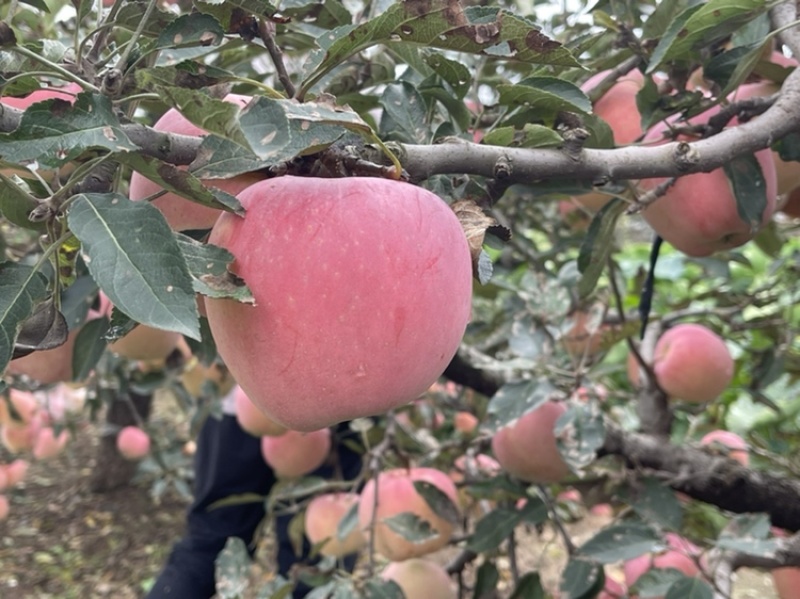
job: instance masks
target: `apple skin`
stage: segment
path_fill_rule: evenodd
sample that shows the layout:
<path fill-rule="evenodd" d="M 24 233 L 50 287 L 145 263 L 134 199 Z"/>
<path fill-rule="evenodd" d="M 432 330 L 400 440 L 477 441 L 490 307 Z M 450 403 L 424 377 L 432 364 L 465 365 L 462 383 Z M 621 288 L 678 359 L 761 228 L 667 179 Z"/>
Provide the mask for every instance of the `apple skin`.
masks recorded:
<path fill-rule="evenodd" d="M 520 418 L 516 422 L 497 431 L 492 439 L 492 449 L 497 460 L 508 473 L 524 481 L 543 484 L 559 482 L 570 475 L 571 471 L 559 453 L 553 428 L 558 419 L 567 409 L 563 403 L 548 401 Z"/>
<path fill-rule="evenodd" d="M 672 327 L 660 337 L 655 346 L 653 368 L 658 384 L 670 398 L 697 403 L 709 402 L 717 398 L 731 382 L 734 372 L 734 362 L 723 339 L 709 329 L 699 324 L 687 323 Z"/>
<path fill-rule="evenodd" d="M 432 561 L 419 558 L 414 558 L 388 564 L 381 574 L 382 579 L 391 580 L 398 584 L 402 590 L 405 599 L 457 599 L 458 595 L 452 580 L 442 566 Z"/>
<path fill-rule="evenodd" d="M 68 332 L 67 340 L 61 345 L 52 349 L 33 352 L 26 356 L 9 361 L 6 372 L 13 375 L 26 376 L 42 385 L 47 385 L 72 380 L 72 359 L 74 348 L 78 333 L 78 328 Z"/>
<path fill-rule="evenodd" d="M 151 203 L 160 210 L 173 230 L 209 229 L 213 226 L 222 211 L 195 203 L 173 193 L 166 193 Z M 158 131 L 194 136 L 204 136 L 206 132 L 189 121 L 174 109 L 169 109 L 152 127 Z M 245 173 L 229 179 L 205 179 L 201 181 L 208 187 L 216 187 L 232 195 L 237 195 L 245 188 L 259 181 L 263 180 L 264 176 L 258 173 Z M 135 172 L 131 177 L 129 194 L 132 201 L 142 200 L 162 190 L 158 184 Z M 245 107 L 253 97 L 236 94 L 230 94 L 225 97 L 225 101 L 237 104 L 241 107 Z"/>
<path fill-rule="evenodd" d="M 279 436 L 272 437 L 264 436 L 261 441 L 261 451 L 266 462 L 279 478 L 296 478 L 311 473 L 324 463 L 331 449 L 331 438 L 330 429 L 326 428 L 315 431 L 305 432 L 289 430 Z"/>
<path fill-rule="evenodd" d="M 234 392 L 234 397 L 236 418 L 242 429 L 253 436 L 259 437 L 264 436 L 280 436 L 288 430 L 274 421 L 264 414 L 247 396 L 241 388 L 237 386 Z"/>
<path fill-rule="evenodd" d="M 123 337 L 109 344 L 108 350 L 120 356 L 130 360 L 153 361 L 163 361 L 177 348 L 182 338 L 181 333 L 159 329 L 145 325 L 139 324 Z M 104 293 L 100 291 L 100 312 L 110 319 L 113 308 L 111 301 Z"/>
<path fill-rule="evenodd" d="M 657 554 L 647 554 L 639 556 L 624 563 L 625 584 L 628 588 L 632 587 L 640 577 L 652 568 L 664 569 L 671 568 L 678 570 L 689 577 L 697 577 L 702 574 L 696 560 L 700 555 L 700 549 L 692 543 L 676 534 L 672 533 L 666 533 L 667 549 Z M 655 597 L 651 599 L 665 599 L 662 597 Z"/>
<path fill-rule="evenodd" d="M 10 464 L 0 465 L 0 470 L 2 470 L 6 485 L 4 487 L 0 486 L 0 491 L 3 491 L 8 488 L 12 488 L 20 483 L 26 477 L 29 465 L 27 461 L 23 459 L 15 459 Z"/>
<path fill-rule="evenodd" d="M 355 493 L 329 493 L 314 497 L 308 504 L 305 514 L 305 533 L 311 544 L 316 545 L 325 542 L 319 549 L 319 553 L 324 556 L 341 557 L 358 552 L 366 545 L 366 538 L 357 525 L 352 529 L 345 539 L 341 540 L 337 537 L 337 530 L 340 522 L 352 507 L 358 503 L 360 497 Z"/>
<path fill-rule="evenodd" d="M 20 110 L 24 110 L 35 103 L 51 99 L 61 99 L 71 103 L 75 102 L 75 94 L 79 93 L 83 90 L 77 83 L 69 83 L 61 87 L 50 87 L 37 90 L 23 97 L 15 97 L 5 96 L 0 99 L 0 103 Z"/>
<path fill-rule="evenodd" d="M 431 192 L 406 183 L 375 178 L 320 179 L 285 176 L 256 183 L 238 196 L 247 213 L 244 218 L 224 213 L 212 230 L 209 242 L 226 248 L 236 257 L 231 269 L 247 282 L 255 298 L 256 306 L 225 299 L 206 298 L 208 321 L 220 355 L 250 399 L 274 420 L 292 430 L 311 431 L 350 419 L 383 413 L 418 398 L 440 376 L 460 345 L 471 311 L 471 257 L 461 225 L 448 205 Z"/>
<path fill-rule="evenodd" d="M 644 77 L 639 70 L 634 69 L 621 78 L 602 96 L 593 105 L 593 112 L 599 117 L 608 123 L 613 133 L 615 145 L 619 146 L 631 144 L 643 135 L 643 131 L 641 127 L 641 119 L 636 102 L 636 95 L 644 84 Z M 592 212 L 598 212 L 613 196 L 600 192 L 592 192 L 573 197 L 573 200 Z M 581 90 L 587 92 L 593 89 L 611 72 L 607 69 L 591 77 L 581 85 Z"/>
<path fill-rule="evenodd" d="M 68 430 L 63 428 L 57 436 L 52 427 L 47 426 L 41 429 L 36 438 L 32 451 L 34 458 L 38 460 L 46 460 L 51 459 L 59 455 L 63 450 L 70 439 L 70 435 Z"/>
<path fill-rule="evenodd" d="M 5 520 L 8 516 L 10 510 L 10 506 L 9 501 L 6 495 L 0 495 L 0 521 Z"/>
<path fill-rule="evenodd" d="M 695 257 L 704 257 L 719 251 L 740 246 L 752 239 L 756 232 L 738 214 L 735 197 L 722 167 L 709 172 L 691 174 L 679 177 L 666 193 L 643 210 L 642 216 L 662 238 L 684 254 Z M 771 150 L 765 149 L 755 153 L 766 183 L 766 206 L 763 212 L 760 227 L 767 223 L 775 210 L 777 194 L 777 175 Z M 656 125 L 645 134 L 644 142 L 664 143 L 663 136 L 677 120 L 677 116 Z M 643 190 L 648 191 L 665 182 L 666 178 L 641 179 L 638 186 Z M 690 120 L 690 124 L 702 124 L 719 112 L 719 107 L 715 107 Z M 683 136 L 682 141 L 694 141 Z"/>
<path fill-rule="evenodd" d="M 800 218 L 800 187 L 797 187 L 789 193 L 787 198 L 780 211 L 793 218 Z"/>
<path fill-rule="evenodd" d="M 715 444 L 719 444 L 728 448 L 727 456 L 746 467 L 749 465 L 749 455 L 748 446 L 744 439 L 738 435 L 732 432 L 723 430 L 715 430 L 708 433 L 702 437 L 700 444 L 704 446 L 709 446 Z"/>
<path fill-rule="evenodd" d="M 458 494 L 456 487 L 446 473 L 432 468 L 414 467 L 409 469 L 394 469 L 381 472 L 377 478 L 371 478 L 365 485 L 360 496 L 358 512 L 359 525 L 369 539 L 369 529 L 374 518 L 374 541 L 376 551 L 391 561 L 401 561 L 431 553 L 445 546 L 449 541 L 454 530 L 454 525 L 434 512 L 414 487 L 414 481 L 423 481 L 434 485 L 449 497 L 455 506 L 460 509 Z M 431 530 L 438 533 L 434 538 L 418 543 L 414 543 L 405 539 L 382 522 L 386 518 L 409 512 L 430 524 Z M 376 506 L 376 486 L 378 490 Z"/>
<path fill-rule="evenodd" d="M 129 460 L 139 460 L 145 457 L 150 451 L 151 444 L 149 435 L 143 430 L 136 426 L 125 426 L 119 432 L 116 442 L 117 448 L 121 455 Z"/>
<path fill-rule="evenodd" d="M 472 413 L 465 411 L 458 411 L 454 416 L 454 428 L 455 430 L 467 435 L 473 434 L 476 430 L 480 422 L 478 418 Z"/>

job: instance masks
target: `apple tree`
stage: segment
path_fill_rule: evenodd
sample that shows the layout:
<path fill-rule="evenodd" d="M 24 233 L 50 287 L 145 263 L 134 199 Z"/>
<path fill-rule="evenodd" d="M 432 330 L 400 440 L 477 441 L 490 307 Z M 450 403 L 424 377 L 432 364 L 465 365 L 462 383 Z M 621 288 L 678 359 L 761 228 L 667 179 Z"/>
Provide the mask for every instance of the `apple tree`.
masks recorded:
<path fill-rule="evenodd" d="M 61 449 L 70 422 L 105 408 L 110 425 L 103 451 L 114 454 L 119 429 L 146 427 L 154 391 L 180 402 L 195 425 L 220 411 L 220 399 L 242 384 L 249 432 L 273 440 L 347 421 L 366 455 L 359 479 L 348 482 L 315 478 L 295 462 L 266 499 L 270 513 L 296 513 L 296 534 L 311 537 L 323 560 L 296 573 L 316 586 L 313 597 L 421 597 L 530 597 L 732 597 L 738 568 L 774 571 L 775 592 L 788 599 L 800 578 L 800 402 L 797 294 L 800 157 L 800 34 L 795 3 L 740 0 L 559 3 L 438 0 L 324 2 L 248 0 L 109 1 L 17 0 L 0 5 L 0 250 L 0 436 L 7 452 L 43 457 Z M 219 596 L 234 597 L 247 584 L 245 548 L 233 541 L 218 559 Z M 550 531 L 566 557 L 556 581 L 520 557 L 535 537 Z M 89 397 L 82 410 L 60 419 L 40 399 L 63 393 L 66 381 Z M 167 438 L 148 438 L 167 483 L 188 492 Z M 0 472 L 0 515 L 11 510 L 20 467 L 11 461 Z M 595 509 L 606 515 L 589 539 L 576 540 L 568 525 Z M 98 489 L 127 480 L 135 464 L 100 474 Z M 297 580 L 272 579 L 259 596 L 286 596 Z M 364 559 L 354 575 L 338 568 L 339 557 L 357 548 Z M 122 453 L 140 458 L 145 441 L 138 432 Z"/>

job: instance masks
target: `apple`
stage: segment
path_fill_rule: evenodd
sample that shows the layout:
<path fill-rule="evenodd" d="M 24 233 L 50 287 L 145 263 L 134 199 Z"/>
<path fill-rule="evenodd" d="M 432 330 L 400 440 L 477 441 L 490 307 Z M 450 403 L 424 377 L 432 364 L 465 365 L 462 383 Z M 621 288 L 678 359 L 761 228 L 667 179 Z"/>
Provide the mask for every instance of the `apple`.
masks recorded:
<path fill-rule="evenodd" d="M 800 568 L 791 567 L 773 569 L 771 573 L 775 590 L 779 599 L 796 599 L 798 590 L 800 587 Z"/>
<path fill-rule="evenodd" d="M 0 521 L 5 520 L 8 516 L 10 509 L 10 505 L 7 496 L 0 494 Z"/>
<path fill-rule="evenodd" d="M 30 423 L 40 408 L 38 400 L 33 393 L 13 388 L 9 390 L 7 398 L 0 396 L 0 424 L 8 424 L 10 423 L 21 424 Z"/>
<path fill-rule="evenodd" d="M 233 389 L 236 383 L 227 367 L 219 362 L 215 362 L 208 366 L 203 365 L 197 358 L 192 357 L 187 364 L 185 369 L 181 376 L 181 382 L 188 393 L 194 397 L 201 397 L 203 386 L 206 381 L 210 381 L 216 385 L 219 396 L 222 397 L 227 396 Z"/>
<path fill-rule="evenodd" d="M 611 578 L 606 577 L 606 579 L 603 591 L 598 595 L 597 599 L 623 599 L 627 596 L 625 588 L 623 585 Z"/>
<path fill-rule="evenodd" d="M 14 459 L 11 463 L 7 464 L 2 467 L 5 473 L 7 484 L 9 488 L 16 486 L 24 479 L 27 474 L 29 465 L 27 461 L 23 459 Z"/>
<path fill-rule="evenodd" d="M 783 205 L 780 209 L 783 213 L 793 218 L 800 218 L 800 187 L 797 187 L 790 192 Z"/>
<path fill-rule="evenodd" d="M 453 523 L 435 513 L 414 487 L 414 481 L 423 481 L 435 486 L 447 496 L 456 508 L 460 510 L 457 489 L 451 479 L 443 472 L 432 468 L 422 467 L 413 467 L 408 469 L 393 469 L 382 472 L 368 481 L 361 492 L 358 511 L 359 524 L 368 536 L 374 519 L 374 544 L 376 551 L 391 561 L 401 561 L 431 553 L 445 546 L 449 541 L 455 528 Z M 428 524 L 434 536 L 421 542 L 411 542 L 390 528 L 384 520 L 404 513 L 411 513 Z"/>
<path fill-rule="evenodd" d="M 667 548 L 659 553 L 642 555 L 625 562 L 624 567 L 625 581 L 626 587 L 631 588 L 642 575 L 653 568 L 661 569 L 672 568 L 678 570 L 689 577 L 698 577 L 702 575 L 701 569 L 698 565 L 698 559 L 701 553 L 699 548 L 687 540 L 674 533 L 666 533 Z M 662 597 L 655 597 L 651 599 L 665 599 Z"/>
<path fill-rule="evenodd" d="M 208 229 L 212 227 L 222 211 L 195 203 L 173 193 L 166 193 L 151 203 L 160 210 L 171 227 L 175 230 Z M 152 127 L 158 131 L 193 136 L 204 136 L 206 132 L 189 121 L 175 109 L 169 109 Z M 232 195 L 237 195 L 245 188 L 263 179 L 264 175 L 257 173 L 245 173 L 228 179 L 206 179 L 202 182 L 208 187 L 215 187 Z M 132 201 L 143 200 L 163 189 L 157 184 L 135 171 L 131 178 L 129 194 Z M 225 97 L 225 101 L 245 107 L 253 97 L 236 94 L 230 94 Z"/>
<path fill-rule="evenodd" d="M 702 446 L 712 446 L 718 444 L 728 448 L 727 456 L 746 467 L 749 465 L 749 459 L 748 446 L 744 439 L 738 435 L 732 432 L 723 430 L 714 430 L 703 436 L 700 442 Z"/>
<path fill-rule="evenodd" d="M 474 433 L 478 426 L 480 421 L 474 414 L 466 411 L 457 411 L 454 416 L 454 429 L 464 434 L 470 434 Z"/>
<path fill-rule="evenodd" d="M 138 324 L 126 335 L 108 345 L 108 350 L 126 359 L 133 360 L 163 362 L 178 346 L 182 338 L 180 333 L 159 329 L 142 324 Z M 110 318 L 113 309 L 113 305 L 107 296 L 101 291 L 99 295 L 100 299 L 100 312 Z"/>
<path fill-rule="evenodd" d="M 78 328 L 70 331 L 66 340 L 62 345 L 48 350 L 36 351 L 23 357 L 15 359 L 10 361 L 6 371 L 8 375 L 25 376 L 41 385 L 47 385 L 72 380 L 72 359 L 75 343 L 78 333 Z"/>
<path fill-rule="evenodd" d="M 244 218 L 225 212 L 211 231 L 210 242 L 226 248 L 236 257 L 231 269 L 248 283 L 255 298 L 255 306 L 228 299 L 205 299 L 209 324 L 220 355 L 250 399 L 274 420 L 292 430 L 311 431 L 343 421 L 382 413 L 416 399 L 440 376 L 458 348 L 470 316 L 472 266 L 465 234 L 452 209 L 433 193 L 407 183 L 367 177 L 328 179 L 286 176 L 253 184 L 238 196 L 247 213 Z"/>
<path fill-rule="evenodd" d="M 312 472 L 321 466 L 329 455 L 331 447 L 331 438 L 330 429 L 324 428 L 316 431 L 306 432 L 288 430 L 279 436 L 272 437 L 264 436 L 261 441 L 262 454 L 266 462 L 279 478 L 295 478 L 303 476 Z"/>
<path fill-rule="evenodd" d="M 722 167 L 712 171 L 691 174 L 679 177 L 665 193 L 642 211 L 643 217 L 660 236 L 681 252 L 694 257 L 708 256 L 715 252 L 740 246 L 752 239 L 759 227 L 767 223 L 775 210 L 777 191 L 777 183 L 774 159 L 769 148 L 755 152 L 756 159 L 761 168 L 765 183 L 766 205 L 759 225 L 754 227 L 740 218 L 729 181 Z M 665 135 L 678 119 L 677 115 L 649 129 L 645 136 L 645 142 L 663 143 Z M 698 125 L 706 122 L 720 110 L 717 106 L 690 120 L 691 124 Z M 641 179 L 639 185 L 642 190 L 648 191 L 665 182 L 666 178 Z M 680 137 L 685 141 L 693 141 L 686 137 Z"/>
<path fill-rule="evenodd" d="M 457 599 L 458 595 L 453 582 L 444 567 L 432 561 L 419 558 L 414 558 L 403 561 L 389 563 L 380 576 L 386 580 L 391 580 L 398 584 L 402 590 L 404 599 Z"/>
<path fill-rule="evenodd" d="M 120 454 L 125 458 L 131 460 L 139 460 L 145 457 L 150 451 L 150 437 L 145 431 L 138 427 L 130 425 L 122 428 L 119 432 L 116 442 L 117 448 Z"/>
<path fill-rule="evenodd" d="M 492 449 L 497 460 L 508 473 L 524 481 L 543 484 L 558 482 L 570 475 L 571 471 L 559 452 L 554 432 L 555 423 L 566 410 L 566 406 L 562 403 L 547 400 L 532 411 L 524 415 L 511 425 L 502 428 L 496 432 L 492 439 Z"/>
<path fill-rule="evenodd" d="M 309 503 L 305 512 L 305 533 L 312 545 L 319 546 L 319 553 L 324 556 L 340 557 L 358 552 L 366 545 L 366 539 L 362 531 L 356 525 L 344 539 L 340 540 L 337 535 L 338 526 L 344 517 L 359 501 L 359 496 L 355 493 L 329 493 L 314 497 Z"/>
<path fill-rule="evenodd" d="M 236 418 L 243 430 L 256 437 L 267 436 L 280 436 L 288 430 L 274 421 L 264 414 L 247 396 L 241 388 L 237 386 L 234 392 L 234 397 Z"/>
<path fill-rule="evenodd" d="M 34 458 L 38 460 L 46 460 L 54 458 L 62 452 L 70 438 L 69 430 L 63 428 L 57 436 L 52 426 L 42 427 L 35 440 L 32 450 Z"/>
<path fill-rule="evenodd" d="M 658 384 L 670 398 L 697 403 L 710 402 L 719 396 L 731 382 L 734 372 L 734 362 L 724 340 L 711 330 L 699 324 L 687 323 L 675 326 L 664 333 L 658 340 L 655 347 L 653 368 Z"/>
<path fill-rule="evenodd" d="M 599 117 L 608 123 L 612 130 L 614 138 L 614 143 L 618 146 L 631 144 L 643 135 L 643 131 L 641 127 L 641 119 L 636 102 L 636 96 L 644 84 L 644 77 L 639 70 L 634 69 L 622 77 L 593 104 L 593 112 Z M 592 212 L 598 212 L 613 196 L 600 192 L 591 192 L 574 197 L 573 200 Z M 587 92 L 596 87 L 611 71 L 605 70 L 591 77 L 581 85 L 581 90 Z"/>

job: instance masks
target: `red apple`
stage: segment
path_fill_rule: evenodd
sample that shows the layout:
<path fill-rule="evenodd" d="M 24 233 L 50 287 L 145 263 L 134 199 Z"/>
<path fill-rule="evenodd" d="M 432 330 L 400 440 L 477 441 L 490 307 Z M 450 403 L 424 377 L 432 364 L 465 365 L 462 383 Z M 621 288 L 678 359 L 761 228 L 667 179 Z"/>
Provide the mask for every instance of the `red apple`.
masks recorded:
<path fill-rule="evenodd" d="M 382 579 L 395 581 L 402 590 L 404 599 L 457 599 L 458 595 L 453 582 L 444 567 L 432 561 L 418 558 L 414 558 L 403 561 L 390 563 L 381 574 Z"/>
<path fill-rule="evenodd" d="M 512 424 L 497 431 L 492 440 L 492 448 L 497 460 L 508 473 L 525 481 L 544 484 L 558 482 L 570 475 L 571 471 L 558 450 L 554 430 L 555 423 L 566 410 L 566 406 L 561 402 L 547 401 L 523 416 Z"/>
<path fill-rule="evenodd" d="M 173 193 L 166 193 L 151 203 L 160 210 L 173 230 L 207 229 L 212 227 L 222 211 L 192 202 Z M 194 136 L 204 136 L 206 132 L 193 124 L 174 109 L 170 109 L 153 125 L 154 129 L 165 132 Z M 229 179 L 207 179 L 202 182 L 208 187 L 215 187 L 235 196 L 248 186 L 264 179 L 263 175 L 256 173 L 245 173 Z M 160 186 L 138 173 L 133 173 L 130 183 L 130 199 L 135 201 L 144 199 L 162 190 Z M 253 97 L 235 94 L 229 94 L 224 100 L 245 107 Z"/>
<path fill-rule="evenodd" d="M 211 232 L 210 242 L 226 248 L 236 257 L 232 269 L 248 283 L 257 303 L 251 306 L 230 300 L 206 298 L 207 317 L 219 352 L 248 397 L 270 417 L 292 430 L 311 431 L 350 419 L 378 414 L 412 401 L 437 380 L 457 350 L 471 312 L 471 259 L 465 236 L 454 212 L 434 194 L 407 183 L 375 178 L 318 179 L 286 176 L 262 181 L 238 195 L 248 215 L 223 214 Z"/>
<path fill-rule="evenodd" d="M 357 552 L 366 545 L 366 538 L 358 526 L 354 527 L 344 539 L 340 540 L 337 535 L 338 526 L 348 511 L 360 501 L 357 493 L 330 493 L 314 497 L 308 504 L 305 514 L 305 533 L 312 545 L 317 546 L 324 542 L 319 549 L 320 554 L 326 556 L 340 557 Z"/>
<path fill-rule="evenodd" d="M 454 416 L 454 428 L 455 430 L 465 434 L 472 434 L 477 428 L 480 421 L 474 414 L 464 411 L 458 411 Z"/>
<path fill-rule="evenodd" d="M 414 481 L 423 481 L 436 486 L 441 491 L 458 507 L 459 503 L 457 489 L 447 474 L 434 468 L 417 468 L 388 470 L 380 473 L 377 478 L 371 478 L 366 484 L 361 492 L 358 511 L 359 523 L 367 536 L 374 518 L 374 539 L 376 551 L 392 561 L 401 561 L 433 552 L 445 546 L 451 538 L 454 528 L 453 523 L 435 513 L 414 487 Z M 403 513 L 411 513 L 428 523 L 435 536 L 425 541 L 414 543 L 406 539 L 382 521 Z"/>
<path fill-rule="evenodd" d="M 660 553 L 643 555 L 628 561 L 624 564 L 625 582 L 628 588 L 632 587 L 641 576 L 652 568 L 664 569 L 669 568 L 677 569 L 689 577 L 700 577 L 702 573 L 697 562 L 701 552 L 699 548 L 687 540 L 673 533 L 666 534 L 667 548 Z M 655 597 L 652 599 L 663 599 L 663 597 Z"/>
<path fill-rule="evenodd" d="M 161 363 L 177 348 L 179 343 L 182 338 L 180 333 L 159 329 L 145 325 L 139 324 L 124 336 L 108 345 L 110 351 L 129 360 L 150 361 Z M 110 319 L 113 308 L 113 304 L 104 293 L 100 292 L 100 312 Z"/>
<path fill-rule="evenodd" d="M 740 217 L 729 181 L 722 167 L 706 173 L 696 173 L 679 177 L 664 195 L 648 206 L 642 213 L 644 218 L 659 235 L 677 249 L 690 256 L 698 257 L 707 256 L 715 252 L 740 246 L 752 239 L 759 227 L 767 223 L 774 212 L 777 194 L 777 184 L 774 160 L 768 148 L 755 153 L 756 159 L 762 170 L 765 183 L 766 205 L 759 225 L 754 228 Z M 644 141 L 661 143 L 670 126 L 677 122 L 676 116 L 651 128 L 645 136 Z M 715 107 L 690 120 L 695 125 L 704 123 L 719 111 L 719 107 Z M 650 190 L 664 182 L 665 177 L 641 180 L 639 186 L 644 190 Z M 688 138 L 680 138 L 686 141 L 693 141 Z"/>
<path fill-rule="evenodd" d="M 63 428 L 57 436 L 52 427 L 48 426 L 41 429 L 36 438 L 32 451 L 34 458 L 38 460 L 46 460 L 54 458 L 62 452 L 70 438 L 69 431 Z"/>
<path fill-rule="evenodd" d="M 278 436 L 273 437 L 263 436 L 261 442 L 262 454 L 266 462 L 274 471 L 277 476 L 283 478 L 294 478 L 303 476 L 312 472 L 324 463 L 331 449 L 331 435 L 329 429 L 325 428 L 316 431 L 304 432 L 289 430 Z"/>
<path fill-rule="evenodd" d="M 744 466 L 747 467 L 749 463 L 749 455 L 747 443 L 738 435 L 732 432 L 723 430 L 714 430 L 703 436 L 700 442 L 702 446 L 713 446 L 713 444 L 718 444 L 724 446 L 728 449 L 727 455 L 732 459 L 737 461 Z"/>
<path fill-rule="evenodd" d="M 126 426 L 120 430 L 116 442 L 117 448 L 121 455 L 127 459 L 132 460 L 139 460 L 145 457 L 150 451 L 150 437 L 145 431 L 136 426 Z"/>
<path fill-rule="evenodd" d="M 796 599 L 798 591 L 800 588 L 800 568 L 792 567 L 778 568 L 771 571 L 774 587 L 779 599 Z"/>
<path fill-rule="evenodd" d="M 732 380 L 734 369 L 733 360 L 722 338 L 708 328 L 698 324 L 680 324 L 670 329 L 660 337 L 655 346 L 653 369 L 659 386 L 672 398 L 690 402 L 701 403 L 712 401 L 722 393 Z"/>
<path fill-rule="evenodd" d="M 234 400 L 235 404 L 236 418 L 243 430 L 256 437 L 267 436 L 280 436 L 288 430 L 274 421 L 264 414 L 247 396 L 241 388 L 237 386 L 234 392 Z"/>
<path fill-rule="evenodd" d="M 784 214 L 794 218 L 800 218 L 800 187 L 797 187 L 790 192 L 783 205 L 780 209 Z"/>
<path fill-rule="evenodd" d="M 27 461 L 23 459 L 17 459 L 1 467 L 4 471 L 8 487 L 11 488 L 19 484 L 26 476 L 29 465 Z"/>

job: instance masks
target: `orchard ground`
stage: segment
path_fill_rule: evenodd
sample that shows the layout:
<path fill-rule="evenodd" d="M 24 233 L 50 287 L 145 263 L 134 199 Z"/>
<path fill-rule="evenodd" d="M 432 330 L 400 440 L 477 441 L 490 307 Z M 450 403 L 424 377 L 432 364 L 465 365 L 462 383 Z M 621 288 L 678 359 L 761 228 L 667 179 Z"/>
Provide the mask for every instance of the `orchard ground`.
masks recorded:
<path fill-rule="evenodd" d="M 187 500 L 175 492 L 167 492 L 156 502 L 151 495 L 154 478 L 142 474 L 130 486 L 101 494 L 90 491 L 90 480 L 99 442 L 99 426 L 88 426 L 56 459 L 32 464 L 25 481 L 13 495 L 10 517 L 0 524 L 0 596 L 22 599 L 79 599 L 98 598 L 131 599 L 141 597 L 157 575 L 174 541 L 182 533 Z M 517 558 L 520 571 L 538 570 L 548 589 L 554 589 L 568 557 L 550 526 L 540 533 L 528 528 L 520 536 Z M 733 599 L 775 599 L 770 576 L 753 571 L 740 571 Z M 151 424 L 156 430 L 169 427 L 183 434 L 189 426 L 171 405 L 169 398 L 157 398 Z M 566 526 L 577 544 L 586 540 L 609 521 L 608 516 L 589 515 Z M 251 588 L 258 589 L 257 581 L 270 578 L 269 561 L 272 549 L 267 537 L 260 548 L 253 571 Z M 498 564 L 501 568 L 501 587 L 497 597 L 507 596 L 503 585 L 510 580 L 509 561 L 503 558 Z M 430 557 L 446 564 L 458 551 L 448 547 Z M 612 575 L 619 579 L 622 572 L 613 569 Z M 466 579 L 470 581 L 472 572 L 468 569 Z M 245 598 L 256 597 L 254 591 Z"/>

